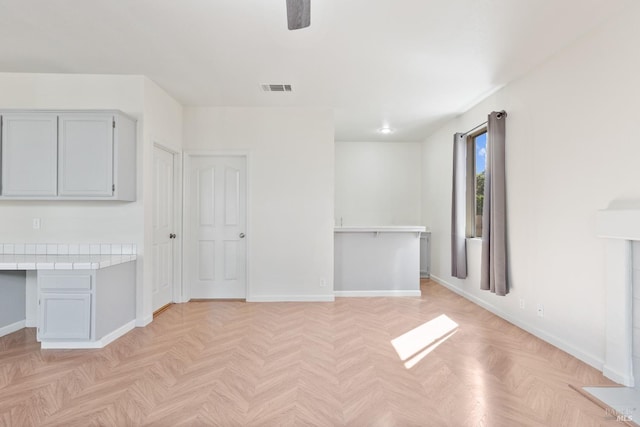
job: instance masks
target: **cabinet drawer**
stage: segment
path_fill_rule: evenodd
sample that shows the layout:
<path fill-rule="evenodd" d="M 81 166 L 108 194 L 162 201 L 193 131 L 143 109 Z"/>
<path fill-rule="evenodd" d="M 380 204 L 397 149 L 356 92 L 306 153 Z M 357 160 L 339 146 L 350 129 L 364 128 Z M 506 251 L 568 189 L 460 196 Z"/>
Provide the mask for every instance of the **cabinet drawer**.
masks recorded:
<path fill-rule="evenodd" d="M 38 277 L 39 286 L 41 290 L 49 289 L 62 290 L 92 290 L 92 277 L 90 273 L 84 274 L 57 274 L 53 275 L 47 274 L 43 274 Z"/>

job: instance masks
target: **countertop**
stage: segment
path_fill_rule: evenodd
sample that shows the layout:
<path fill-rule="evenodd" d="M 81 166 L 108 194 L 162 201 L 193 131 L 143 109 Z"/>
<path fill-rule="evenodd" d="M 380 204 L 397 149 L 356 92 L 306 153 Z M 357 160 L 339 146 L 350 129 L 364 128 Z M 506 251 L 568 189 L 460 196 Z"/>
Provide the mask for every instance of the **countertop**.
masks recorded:
<path fill-rule="evenodd" d="M 97 255 L 28 255 L 5 254 L 0 256 L 0 270 L 94 270 L 108 267 L 136 260 L 136 255 L 119 255 L 115 254 Z"/>
<path fill-rule="evenodd" d="M 0 243 L 0 270 L 95 270 L 136 260 L 137 246 L 133 244 L 111 244 L 99 243 L 95 244 L 85 243 L 81 244 L 41 243 Z"/>

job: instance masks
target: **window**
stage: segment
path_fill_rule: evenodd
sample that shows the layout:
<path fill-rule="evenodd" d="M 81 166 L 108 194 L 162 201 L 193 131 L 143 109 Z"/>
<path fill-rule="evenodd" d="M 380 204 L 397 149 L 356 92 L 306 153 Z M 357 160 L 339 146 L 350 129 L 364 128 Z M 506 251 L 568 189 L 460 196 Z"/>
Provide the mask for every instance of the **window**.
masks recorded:
<path fill-rule="evenodd" d="M 484 197 L 485 172 L 486 166 L 487 129 L 483 128 L 467 137 L 467 154 L 468 152 L 467 164 L 467 237 L 482 237 L 482 217 Z"/>

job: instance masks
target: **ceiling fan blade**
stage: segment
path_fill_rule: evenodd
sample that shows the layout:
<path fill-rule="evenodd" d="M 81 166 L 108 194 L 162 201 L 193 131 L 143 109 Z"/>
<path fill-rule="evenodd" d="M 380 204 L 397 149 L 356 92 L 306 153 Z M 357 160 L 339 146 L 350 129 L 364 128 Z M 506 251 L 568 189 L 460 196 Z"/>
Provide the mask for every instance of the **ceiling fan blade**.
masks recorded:
<path fill-rule="evenodd" d="M 310 0 L 286 0 L 287 8 L 287 12 L 288 30 L 294 30 L 309 27 L 310 25 Z"/>

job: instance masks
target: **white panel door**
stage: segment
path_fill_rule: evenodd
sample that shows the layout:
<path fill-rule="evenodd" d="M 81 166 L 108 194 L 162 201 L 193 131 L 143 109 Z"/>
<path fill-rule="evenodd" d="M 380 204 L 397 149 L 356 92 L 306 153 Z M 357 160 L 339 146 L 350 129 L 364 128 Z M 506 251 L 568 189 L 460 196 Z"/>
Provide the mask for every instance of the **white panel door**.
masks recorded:
<path fill-rule="evenodd" d="M 174 223 L 174 155 L 158 147 L 154 147 L 154 169 L 153 236 L 153 284 L 152 288 L 153 300 L 153 312 L 174 301 L 173 293 L 174 249 L 175 234 Z"/>
<path fill-rule="evenodd" d="M 85 196 L 108 197 L 113 196 L 113 126 L 114 120 L 112 114 L 60 114 L 59 119 L 59 184 L 59 196 Z"/>
<path fill-rule="evenodd" d="M 246 158 L 238 156 L 194 156 L 189 163 L 187 172 L 189 180 L 186 221 L 188 233 L 185 245 L 187 250 L 185 262 L 190 288 L 190 298 L 246 298 L 246 168 Z"/>
<path fill-rule="evenodd" d="M 2 195 L 9 196 L 55 196 L 57 192 L 57 114 L 5 114 L 2 118 Z"/>

